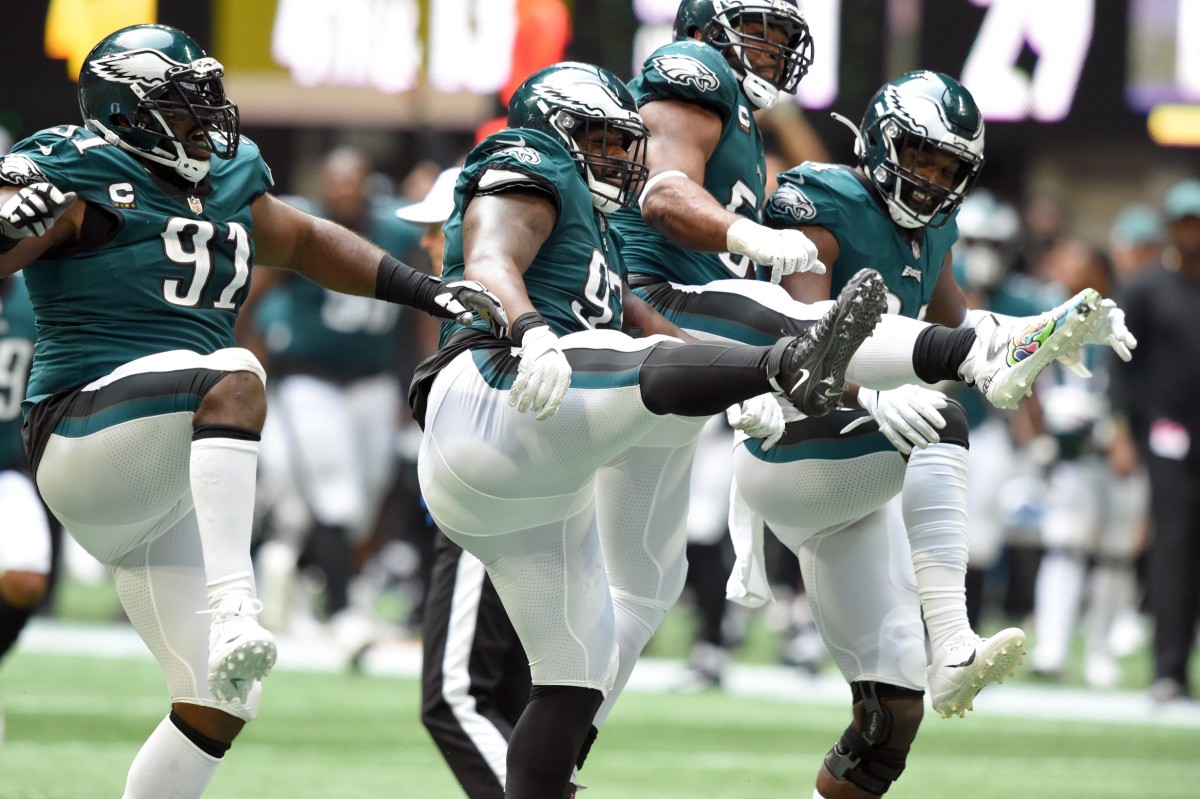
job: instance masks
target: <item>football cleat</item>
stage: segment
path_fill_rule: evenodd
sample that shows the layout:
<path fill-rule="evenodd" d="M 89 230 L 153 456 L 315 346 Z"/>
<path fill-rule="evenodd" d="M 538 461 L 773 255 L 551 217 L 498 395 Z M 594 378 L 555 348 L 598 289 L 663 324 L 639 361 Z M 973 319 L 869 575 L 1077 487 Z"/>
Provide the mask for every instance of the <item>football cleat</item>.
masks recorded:
<path fill-rule="evenodd" d="M 1037 317 L 1024 317 L 1003 321 L 990 313 L 976 324 L 976 340 L 958 371 L 966 382 L 974 384 L 993 406 L 1007 410 L 1014 410 L 1021 399 L 1031 393 L 1034 380 L 1051 363 L 1060 358 L 1069 359 L 1077 355 L 1100 320 L 1099 310 L 1102 299 L 1098 292 L 1089 288 L 1080 292 L 1066 302 Z"/>
<path fill-rule="evenodd" d="M 247 595 L 234 594 L 220 598 L 212 610 L 209 640 L 209 688 L 219 702 L 245 702 L 255 681 L 268 675 L 276 662 L 277 648 L 273 635 L 260 625 L 256 617 L 263 607 L 261 601 Z"/>
<path fill-rule="evenodd" d="M 928 669 L 928 681 L 932 706 L 944 719 L 954 714 L 962 718 L 973 707 L 973 700 L 983 687 L 994 682 L 1001 682 L 1013 673 L 1025 655 L 1025 635 L 1019 628 L 1007 628 L 988 638 L 982 638 L 973 634 L 956 637 L 934 651 L 932 664 Z"/>
<path fill-rule="evenodd" d="M 791 401 L 800 412 L 811 417 L 824 416 L 840 405 L 846 387 L 845 371 L 854 353 L 871 334 L 886 309 L 886 287 L 880 274 L 874 270 L 863 269 L 853 276 L 840 293 L 832 308 L 801 335 L 782 339 L 769 351 L 767 367 L 772 386 Z"/>

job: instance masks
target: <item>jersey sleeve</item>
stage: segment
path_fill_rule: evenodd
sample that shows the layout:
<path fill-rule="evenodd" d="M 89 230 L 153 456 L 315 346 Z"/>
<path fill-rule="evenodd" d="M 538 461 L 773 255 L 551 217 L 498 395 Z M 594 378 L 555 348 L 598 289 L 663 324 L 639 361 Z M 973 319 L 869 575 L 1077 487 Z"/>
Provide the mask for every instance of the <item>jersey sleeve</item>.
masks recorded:
<path fill-rule="evenodd" d="M 844 181 L 846 176 L 837 174 L 846 170 L 828 165 L 808 162 L 780 174 L 778 187 L 768 200 L 764 210 L 764 224 L 775 228 L 803 225 L 821 226 L 831 230 L 839 228 L 843 220 L 843 206 L 846 194 L 839 192 L 835 183 Z"/>
<path fill-rule="evenodd" d="M 475 148 L 469 156 L 464 170 L 469 174 L 464 193 L 464 208 L 474 197 L 513 190 L 532 189 L 547 193 L 561 212 L 562 202 L 559 188 L 571 180 L 581 180 L 577 166 L 565 147 L 540 131 L 528 129 L 508 129 L 488 137 Z"/>
<path fill-rule="evenodd" d="M 725 122 L 737 112 L 740 91 L 736 76 L 719 51 L 709 45 L 696 41 L 673 42 L 658 49 L 644 62 L 641 74 L 630 83 L 630 88 L 639 106 L 654 100 L 676 100 L 703 106 L 717 112 Z"/>
<path fill-rule="evenodd" d="M 0 162 L 0 183 L 17 186 L 25 186 L 40 182 L 49 182 L 64 191 L 78 190 L 78 178 L 72 176 L 73 168 L 77 171 L 78 163 L 88 146 L 89 141 L 103 142 L 80 128 L 68 127 L 42 130 L 18 142 Z"/>

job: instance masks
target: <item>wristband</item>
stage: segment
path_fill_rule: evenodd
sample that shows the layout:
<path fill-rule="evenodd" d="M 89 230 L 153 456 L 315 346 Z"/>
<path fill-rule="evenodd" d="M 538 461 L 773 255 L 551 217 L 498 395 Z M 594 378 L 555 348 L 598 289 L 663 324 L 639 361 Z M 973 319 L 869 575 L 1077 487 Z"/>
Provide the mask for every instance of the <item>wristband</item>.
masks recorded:
<path fill-rule="evenodd" d="M 375 290 L 375 298 L 412 307 L 437 316 L 435 299 L 441 281 L 422 273 L 386 253 L 379 262 Z"/>
<path fill-rule="evenodd" d="M 531 311 L 522 314 L 510 325 L 510 336 L 517 345 L 521 346 L 524 336 L 529 329 L 540 326 L 548 326 L 546 320 L 537 311 Z"/>

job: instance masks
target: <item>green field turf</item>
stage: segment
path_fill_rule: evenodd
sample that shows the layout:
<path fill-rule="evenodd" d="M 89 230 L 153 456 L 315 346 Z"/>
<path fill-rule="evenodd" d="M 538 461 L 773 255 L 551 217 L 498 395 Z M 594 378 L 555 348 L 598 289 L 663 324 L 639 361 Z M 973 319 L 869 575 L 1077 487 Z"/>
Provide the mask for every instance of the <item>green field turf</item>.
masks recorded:
<path fill-rule="evenodd" d="M 205 795 L 214 799 L 396 799 L 462 796 L 418 721 L 418 682 L 411 678 L 279 670 L 269 678 L 260 719 L 246 729 Z M 605 728 L 582 775 L 589 788 L 580 799 L 762 799 L 775 796 L 809 799 L 816 765 L 847 721 L 848 711 L 839 707 L 730 696 L 717 692 L 688 695 L 629 692 Z M 1200 795 L 1200 729 L 1010 718 L 976 712 L 963 719 L 942 720 L 928 714 L 905 775 L 887 797 L 969 797 L 973 799 L 1126 799 L 1133 797 L 1192 799 Z M 7 710 L 7 741 L 0 749 L 0 796 L 4 799 L 114 799 L 121 794 L 125 772 L 141 742 L 167 711 L 157 667 L 147 658 L 62 656 L 16 651 L 0 669 L 0 700 Z"/>

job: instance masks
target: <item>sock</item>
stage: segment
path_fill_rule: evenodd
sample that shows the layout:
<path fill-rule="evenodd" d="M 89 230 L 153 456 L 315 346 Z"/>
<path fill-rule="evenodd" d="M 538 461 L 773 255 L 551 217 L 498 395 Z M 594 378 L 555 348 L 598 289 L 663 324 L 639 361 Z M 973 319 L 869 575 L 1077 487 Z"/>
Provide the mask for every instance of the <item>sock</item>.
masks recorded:
<path fill-rule="evenodd" d="M 914 369 L 914 353 L 918 337 L 931 326 L 912 319 L 891 314 L 884 314 L 873 333 L 857 350 L 848 364 L 846 375 L 848 381 L 877 390 L 887 390 L 919 381 Z"/>
<path fill-rule="evenodd" d="M 656 414 L 676 414 L 686 416 L 712 416 L 741 401 L 773 390 L 766 376 L 767 354 L 771 348 L 706 342 L 680 344 L 673 342 L 663 342 L 651 349 L 641 367 L 639 385 L 643 402 L 650 411 Z"/>
<path fill-rule="evenodd" d="M 922 381 L 931 384 L 943 381 L 963 381 L 960 370 L 977 338 L 975 328 L 949 328 L 938 325 L 930 325 L 918 336 L 912 355 L 913 369 Z"/>
<path fill-rule="evenodd" d="M 190 481 L 203 552 L 210 607 L 214 605 L 221 596 L 228 593 L 253 594 L 253 569 L 250 552 L 259 445 L 258 441 L 219 437 L 193 439 L 190 461 Z"/>
<path fill-rule="evenodd" d="M 1066 666 L 1071 634 L 1077 620 L 1087 564 L 1081 554 L 1062 550 L 1048 550 L 1042 558 L 1036 578 L 1034 616 L 1036 640 L 1035 652 L 1032 658 L 1032 667 L 1045 671 L 1062 672 Z"/>
<path fill-rule="evenodd" d="M 935 649 L 956 634 L 971 631 L 967 617 L 965 581 L 967 565 L 967 490 L 966 486 L 968 451 L 961 446 L 939 443 L 923 449 L 914 449 L 906 470 L 902 494 L 903 517 L 907 528 L 921 605 L 931 644 Z"/>
<path fill-rule="evenodd" d="M 608 693 L 595 716 L 594 725 L 598 729 L 602 726 L 628 681 L 642 651 L 660 625 L 666 613 L 665 608 L 655 607 L 614 593 L 612 597 L 618 646 L 619 661 L 618 670 L 613 687 Z"/>
<path fill-rule="evenodd" d="M 140 749 L 129 770 L 123 799 L 199 799 L 215 774 L 221 760 L 205 753 L 192 743 L 171 721 L 168 715 L 156 728 Z"/>
<path fill-rule="evenodd" d="M 509 743 L 505 797 L 512 799 L 562 799 L 582 747 L 591 730 L 589 722 L 603 698 L 601 692 L 593 689 L 563 685 L 533 685 L 527 705 L 512 733 Z"/>
<path fill-rule="evenodd" d="M 11 605 L 5 599 L 2 593 L 0 593 L 0 659 L 4 656 L 14 645 L 21 631 L 34 612 L 34 608 L 22 608 Z"/>

